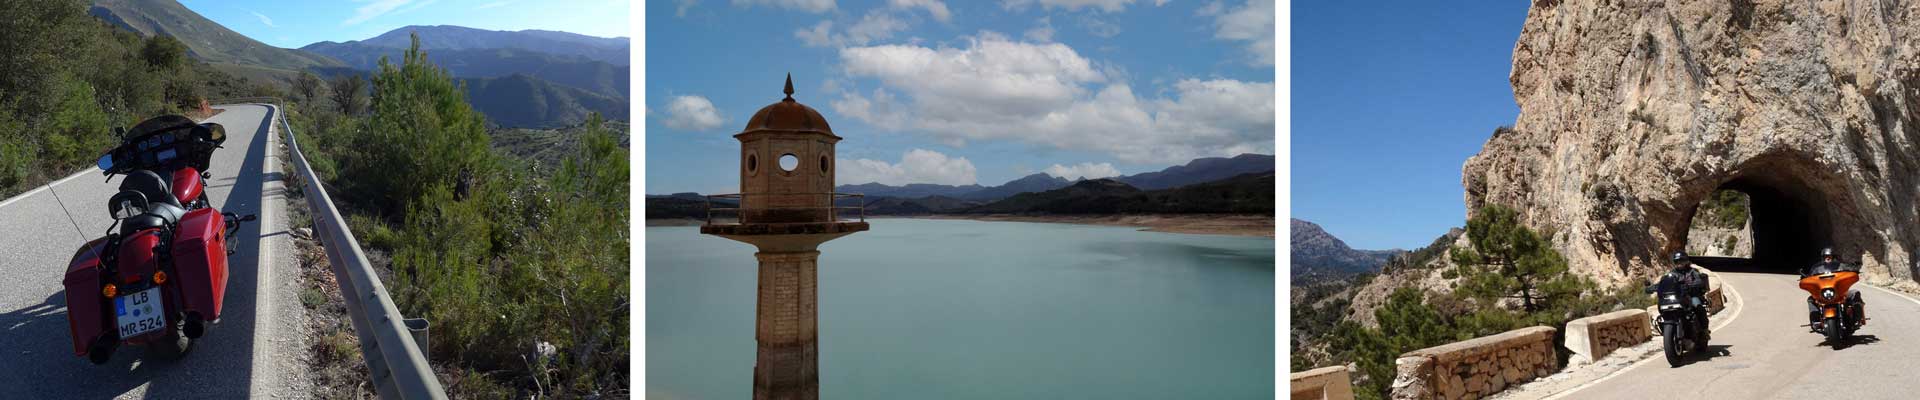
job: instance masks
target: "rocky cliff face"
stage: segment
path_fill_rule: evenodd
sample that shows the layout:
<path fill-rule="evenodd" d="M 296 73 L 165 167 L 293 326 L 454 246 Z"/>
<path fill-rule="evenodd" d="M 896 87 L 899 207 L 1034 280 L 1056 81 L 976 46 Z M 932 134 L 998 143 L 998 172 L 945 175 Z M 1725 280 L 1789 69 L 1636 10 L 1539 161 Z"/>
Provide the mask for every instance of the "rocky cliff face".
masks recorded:
<path fill-rule="evenodd" d="M 1543 1 L 1535 1 L 1515 46 L 1510 81 L 1521 113 L 1511 129 L 1500 129 L 1462 169 L 1468 209 L 1495 203 L 1519 209 L 1529 226 L 1550 234 L 1577 272 L 1611 282 L 1654 274 L 1662 254 L 1682 249 L 1696 206 L 1717 188 L 1741 190 L 1753 199 L 1755 261 L 1770 268 L 1792 268 L 1828 244 L 1864 265 L 1869 282 L 1912 281 L 1915 275 L 1914 253 L 1920 241 L 1916 199 L 1920 188 L 1920 42 L 1920 3 L 1873 1 Z"/>

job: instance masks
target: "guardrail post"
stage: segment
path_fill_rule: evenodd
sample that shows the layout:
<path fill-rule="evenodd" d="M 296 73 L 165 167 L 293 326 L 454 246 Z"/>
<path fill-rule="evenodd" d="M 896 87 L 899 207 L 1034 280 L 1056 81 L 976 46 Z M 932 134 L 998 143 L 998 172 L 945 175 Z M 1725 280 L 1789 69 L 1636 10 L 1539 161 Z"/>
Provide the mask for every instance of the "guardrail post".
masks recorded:
<path fill-rule="evenodd" d="M 424 318 L 408 318 L 403 320 L 404 324 L 408 329 L 412 339 L 423 354 L 429 350 L 428 343 L 430 322 Z"/>

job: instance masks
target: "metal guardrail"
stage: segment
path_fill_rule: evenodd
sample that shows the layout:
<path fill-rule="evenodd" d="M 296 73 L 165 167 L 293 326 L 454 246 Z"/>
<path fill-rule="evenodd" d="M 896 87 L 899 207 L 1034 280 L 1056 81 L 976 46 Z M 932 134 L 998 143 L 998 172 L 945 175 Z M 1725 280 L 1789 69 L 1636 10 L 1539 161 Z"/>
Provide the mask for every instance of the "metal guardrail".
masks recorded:
<path fill-rule="evenodd" d="M 362 352 L 378 395 L 384 399 L 446 399 L 445 391 L 435 375 L 422 350 L 426 341 L 424 335 L 415 336 L 409 325 L 418 325 L 418 332 L 425 332 L 425 319 L 406 320 L 400 313 L 331 199 L 305 158 L 293 130 L 278 106 L 276 98 L 223 99 L 225 105 L 237 100 L 262 100 L 282 127 L 296 175 L 304 182 L 308 206 L 315 227 L 314 237 L 320 239 L 347 303 L 348 313 L 358 335 Z"/>
<path fill-rule="evenodd" d="M 857 218 L 859 222 L 865 222 L 865 203 L 863 194 L 856 194 L 833 192 L 829 193 L 741 193 L 706 195 L 706 225 L 715 225 L 715 211 L 734 213 L 734 223 L 791 223 L 784 220 L 772 222 L 752 221 L 743 210 L 752 211 L 783 212 L 788 211 L 826 210 L 828 219 L 820 222 L 840 222 L 839 210 L 858 210 Z M 829 206 L 777 206 L 745 208 L 745 198 L 750 195 L 761 198 L 772 197 L 802 197 L 823 196 Z M 714 207 L 715 199 L 732 199 L 735 207 Z M 860 206 L 838 206 L 838 201 L 851 198 Z"/>

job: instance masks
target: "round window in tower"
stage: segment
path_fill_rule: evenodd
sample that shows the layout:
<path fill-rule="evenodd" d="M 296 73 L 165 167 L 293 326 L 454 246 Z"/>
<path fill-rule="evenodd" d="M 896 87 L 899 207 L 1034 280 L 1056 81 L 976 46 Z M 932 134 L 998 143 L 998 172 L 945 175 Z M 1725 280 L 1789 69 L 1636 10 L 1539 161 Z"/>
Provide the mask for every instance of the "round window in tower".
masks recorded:
<path fill-rule="evenodd" d="M 798 166 L 798 157 L 790 153 L 784 154 L 778 159 L 780 170 L 787 172 L 793 172 Z"/>
<path fill-rule="evenodd" d="M 830 157 L 824 154 L 820 156 L 819 163 L 820 164 L 819 173 L 823 176 L 828 176 L 830 171 Z"/>
<path fill-rule="evenodd" d="M 757 175 L 757 158 L 754 154 L 750 153 L 746 155 L 746 170 L 748 175 L 751 176 Z"/>

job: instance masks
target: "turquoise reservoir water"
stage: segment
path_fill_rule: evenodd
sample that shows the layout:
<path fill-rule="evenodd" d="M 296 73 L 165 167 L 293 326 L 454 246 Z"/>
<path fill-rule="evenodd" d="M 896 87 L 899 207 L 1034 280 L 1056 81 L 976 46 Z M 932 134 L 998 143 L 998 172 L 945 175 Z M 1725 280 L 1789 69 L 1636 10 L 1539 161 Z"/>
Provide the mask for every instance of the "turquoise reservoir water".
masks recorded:
<path fill-rule="evenodd" d="M 1142 232 L 1132 228 L 1057 224 L 949 220 L 877 219 L 870 230 L 823 244 L 818 281 L 821 397 L 831 399 L 1264 399 L 1274 397 L 1274 239 Z M 742 399 L 751 397 L 756 266 L 752 246 L 698 233 L 698 227 L 648 227 L 646 233 L 646 397 L 652 399 Z"/>

